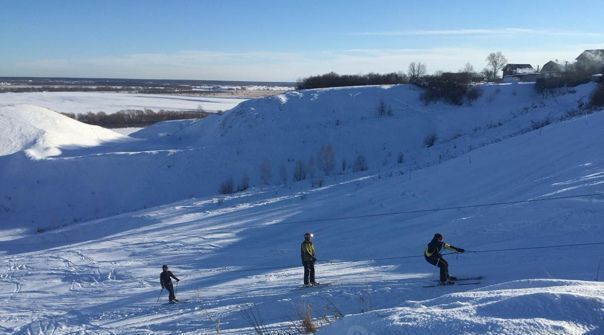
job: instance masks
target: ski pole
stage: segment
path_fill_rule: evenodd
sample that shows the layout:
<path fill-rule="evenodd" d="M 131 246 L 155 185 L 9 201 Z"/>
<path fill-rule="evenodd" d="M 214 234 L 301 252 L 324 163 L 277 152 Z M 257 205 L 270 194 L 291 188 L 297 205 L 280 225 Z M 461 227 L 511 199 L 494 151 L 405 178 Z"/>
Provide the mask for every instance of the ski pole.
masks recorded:
<path fill-rule="evenodd" d="M 161 288 L 160 293 L 157 299 L 156 303 L 158 303 L 162 293 L 163 293 L 163 289 L 164 289 L 162 286 L 162 290 Z"/>

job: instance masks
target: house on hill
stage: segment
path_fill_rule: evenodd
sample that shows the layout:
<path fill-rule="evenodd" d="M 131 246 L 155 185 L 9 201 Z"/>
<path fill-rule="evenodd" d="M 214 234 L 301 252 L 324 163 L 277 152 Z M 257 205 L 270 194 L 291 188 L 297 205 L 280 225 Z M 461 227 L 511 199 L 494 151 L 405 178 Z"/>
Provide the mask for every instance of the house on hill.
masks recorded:
<path fill-rule="evenodd" d="M 558 78 L 562 77 L 564 72 L 574 67 L 566 62 L 564 64 L 559 62 L 557 61 L 549 61 L 543 65 L 539 73 L 539 78 Z"/>
<path fill-rule="evenodd" d="M 543 65 L 540 72 L 542 74 L 557 74 L 561 73 L 563 69 L 563 65 L 555 61 L 549 61 Z"/>
<path fill-rule="evenodd" d="M 593 50 L 586 50 L 581 53 L 576 59 L 576 64 L 581 68 L 591 70 L 595 72 L 604 72 L 604 49 L 595 49 Z"/>
<path fill-rule="evenodd" d="M 517 82 L 519 81 L 524 82 L 535 81 L 537 78 L 537 71 L 529 64 L 508 64 L 502 69 L 503 73 L 503 82 Z"/>

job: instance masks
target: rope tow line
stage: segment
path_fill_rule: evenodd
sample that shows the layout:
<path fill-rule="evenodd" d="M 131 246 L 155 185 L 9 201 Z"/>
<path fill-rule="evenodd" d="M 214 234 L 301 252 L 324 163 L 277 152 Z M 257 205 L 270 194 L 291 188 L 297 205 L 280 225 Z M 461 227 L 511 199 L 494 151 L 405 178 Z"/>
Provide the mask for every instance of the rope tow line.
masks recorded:
<path fill-rule="evenodd" d="M 480 204 L 456 206 L 421 209 L 383 213 L 368 214 L 351 216 L 347 216 L 327 218 L 321 218 L 281 222 L 276 224 L 280 225 L 319 222 L 326 221 L 336 221 L 363 218 L 367 218 L 408 214 L 413 214 L 429 212 L 434 212 L 451 210 L 455 210 L 475 208 L 500 206 L 513 205 L 525 203 L 541 202 L 558 200 L 571 199 L 587 198 L 599 196 L 604 196 L 604 193 L 592 193 L 588 194 L 584 194 L 543 198 L 503 202 L 497 202 Z"/>
<path fill-rule="evenodd" d="M 454 252 L 444 253 L 441 255 L 455 255 L 475 253 L 504 252 L 510 251 L 529 250 L 547 249 L 571 247 L 579 247 L 599 245 L 604 245 L 604 242 L 590 242 L 588 243 L 562 244 L 542 246 L 499 249 L 483 250 L 467 250 L 463 253 Z M 368 259 L 357 259 L 338 261 L 329 260 L 317 262 L 319 264 L 336 264 L 342 262 L 351 262 L 374 261 L 396 260 L 399 259 L 422 258 L 425 256 L 421 255 L 409 255 L 407 256 L 403 256 Z M 225 270 L 225 272 L 231 273 L 250 272 L 261 270 L 283 270 L 300 266 L 300 265 L 289 264 L 291 265 L 256 267 L 244 269 Z"/>

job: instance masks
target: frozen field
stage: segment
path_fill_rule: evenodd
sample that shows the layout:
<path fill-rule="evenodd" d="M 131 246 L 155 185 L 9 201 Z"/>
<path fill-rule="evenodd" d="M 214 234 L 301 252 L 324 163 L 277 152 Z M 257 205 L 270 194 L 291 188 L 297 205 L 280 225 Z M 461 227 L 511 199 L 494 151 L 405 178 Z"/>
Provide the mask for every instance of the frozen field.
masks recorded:
<path fill-rule="evenodd" d="M 91 112 L 96 113 L 101 111 L 109 114 L 128 109 L 141 110 L 150 109 L 156 112 L 161 110 L 172 111 L 187 111 L 201 109 L 207 112 L 227 111 L 246 99 L 226 98 L 219 98 L 192 96 L 166 95 L 111 93 L 77 92 L 29 92 L 27 93 L 0 93 L 0 105 L 10 105 L 27 104 L 46 108 L 63 113 L 81 114 Z"/>

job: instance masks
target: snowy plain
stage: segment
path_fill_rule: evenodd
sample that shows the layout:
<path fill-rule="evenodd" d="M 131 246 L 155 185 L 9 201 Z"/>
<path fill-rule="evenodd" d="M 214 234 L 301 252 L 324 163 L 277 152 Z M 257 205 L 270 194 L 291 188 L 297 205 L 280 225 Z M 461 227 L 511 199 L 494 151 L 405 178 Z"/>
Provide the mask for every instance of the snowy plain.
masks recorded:
<path fill-rule="evenodd" d="M 110 114 L 123 110 L 139 110 L 150 109 L 157 113 L 161 110 L 172 111 L 188 111 L 202 109 L 207 112 L 212 113 L 229 110 L 246 99 L 192 96 L 170 95 L 138 94 L 99 92 L 26 92 L 24 93 L 0 93 L 0 105 L 19 105 L 23 104 L 34 105 L 63 113 L 84 114 L 90 112 L 94 113 L 103 112 Z"/>
<path fill-rule="evenodd" d="M 246 101 L 229 112 L 196 122 L 184 121 L 157 124 L 127 138 L 102 140 L 96 147 L 86 147 L 85 135 L 60 128 L 72 139 L 68 147 L 54 141 L 55 155 L 34 159 L 26 153 L 33 147 L 24 142 L 18 151 L 0 156 L 0 219 L 2 223 L 0 285 L 0 334 L 255 334 L 249 315 L 256 315 L 269 331 L 293 332 L 298 325 L 300 310 L 311 305 L 312 313 L 323 334 L 601 334 L 604 330 L 604 289 L 602 264 L 604 227 L 604 112 L 583 108 L 593 84 L 544 98 L 530 85 L 483 85 L 480 100 L 461 106 L 422 103 L 415 87 L 403 85 L 390 87 L 346 88 L 292 92 L 276 97 Z M 485 277 L 476 285 L 425 288 L 437 278 L 437 270 L 422 259 L 423 249 L 435 232 L 442 232 L 449 243 L 467 249 L 468 253 L 447 256 L 453 275 Z M 318 255 L 317 278 L 333 285 L 302 290 L 299 246 L 304 231 L 313 231 Z M 165 291 L 158 304 L 160 264 L 168 264 L 181 280 L 176 295 L 187 302 L 168 306 Z M 231 177 L 238 183 L 247 174 L 251 188 L 231 195 L 216 195 L 220 183 Z M 328 143 L 333 149 L 337 164 L 329 174 L 320 171 L 317 152 Z M 295 183 L 291 178 L 297 161 L 305 161 L 310 177 Z M 54 133 L 62 117 L 48 113 L 45 134 Z M 393 110 L 393 116 L 377 117 L 375 109 L 382 101 Z M 271 169 L 269 186 L 259 177 L 264 160 Z M 353 172 L 354 160 L 362 154 L 369 169 Z M 436 134 L 435 144 L 427 148 L 426 139 Z M 12 106 L 30 114 L 32 106 Z"/>

